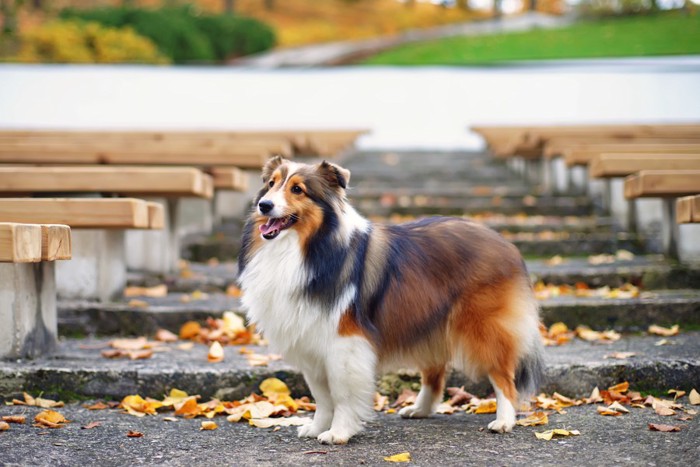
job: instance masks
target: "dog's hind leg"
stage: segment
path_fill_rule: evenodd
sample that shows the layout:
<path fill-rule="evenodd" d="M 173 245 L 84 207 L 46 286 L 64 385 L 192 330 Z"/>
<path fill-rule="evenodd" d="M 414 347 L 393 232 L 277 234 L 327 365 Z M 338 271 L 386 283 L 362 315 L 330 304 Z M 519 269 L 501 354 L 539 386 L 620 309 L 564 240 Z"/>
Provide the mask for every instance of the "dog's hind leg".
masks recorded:
<path fill-rule="evenodd" d="M 445 366 L 421 370 L 421 388 L 416 400 L 415 404 L 402 408 L 399 413 L 404 418 L 425 418 L 431 416 L 442 399 L 444 387 Z"/>
<path fill-rule="evenodd" d="M 489 378 L 494 388 L 497 401 L 497 410 L 496 419 L 488 424 L 489 430 L 500 433 L 511 432 L 516 422 L 516 413 L 515 404 L 517 404 L 518 396 L 512 373 L 508 371 L 498 370 L 490 373 Z"/>
<path fill-rule="evenodd" d="M 334 341 L 329 350 L 326 366 L 330 391 L 334 406 L 333 419 L 330 429 L 320 434 L 318 438 L 323 444 L 346 444 L 350 438 L 361 430 L 363 421 L 372 418 L 374 414 L 372 403 L 375 390 L 376 355 L 373 346 L 364 337 L 354 336 L 350 337 L 342 337 Z"/>
<path fill-rule="evenodd" d="M 316 403 L 316 411 L 312 423 L 299 427 L 298 432 L 298 437 L 316 437 L 330 428 L 333 418 L 334 410 L 326 373 L 325 368 L 321 367 L 312 370 L 304 371 L 304 376 L 307 384 Z"/>

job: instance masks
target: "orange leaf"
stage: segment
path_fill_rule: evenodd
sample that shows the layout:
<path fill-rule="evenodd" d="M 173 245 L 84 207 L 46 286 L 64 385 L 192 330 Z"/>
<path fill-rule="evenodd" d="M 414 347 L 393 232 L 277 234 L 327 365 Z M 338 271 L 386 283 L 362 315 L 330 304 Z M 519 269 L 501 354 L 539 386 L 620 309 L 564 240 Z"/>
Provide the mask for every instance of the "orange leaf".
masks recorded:
<path fill-rule="evenodd" d="M 180 329 L 179 335 L 180 339 L 191 339 L 198 336 L 201 330 L 201 326 L 198 322 L 194 321 L 189 321 L 182 325 Z"/>
<path fill-rule="evenodd" d="M 26 421 L 26 417 L 23 415 L 10 415 L 8 416 L 3 416 L 2 419 L 3 422 L 20 424 L 24 424 Z"/>
<path fill-rule="evenodd" d="M 623 394 L 628 391 L 629 387 L 629 382 L 623 382 L 608 388 L 609 391 L 616 392 L 622 394 Z"/>
<path fill-rule="evenodd" d="M 217 429 L 219 427 L 218 426 L 215 422 L 211 421 L 203 421 L 201 424 L 200 431 L 204 430 L 208 431 Z"/>
<path fill-rule="evenodd" d="M 84 405 L 85 408 L 89 410 L 101 410 L 109 408 L 109 406 L 100 401 L 97 402 L 88 406 L 89 405 Z"/>
<path fill-rule="evenodd" d="M 669 328 L 662 327 L 657 325 L 651 325 L 648 329 L 648 333 L 665 337 L 673 336 L 679 334 L 680 328 L 677 324 Z"/>
<path fill-rule="evenodd" d="M 84 426 L 81 427 L 81 429 L 92 429 L 101 426 L 101 422 L 97 421 L 93 421 Z"/>
<path fill-rule="evenodd" d="M 139 438 L 144 436 L 145 435 L 141 432 L 130 430 L 129 429 L 126 436 L 132 438 Z"/>
<path fill-rule="evenodd" d="M 35 416 L 34 420 L 37 425 L 50 428 L 58 428 L 69 422 L 69 421 L 65 419 L 63 415 L 58 412 L 50 410 L 44 410 Z"/>
<path fill-rule="evenodd" d="M 10 427 L 9 424 L 3 421 L 0 421 L 0 431 L 5 431 L 9 430 Z"/>
<path fill-rule="evenodd" d="M 201 410 L 198 404 L 195 396 L 190 396 L 182 402 L 175 404 L 176 409 L 175 414 L 184 416 L 186 418 L 193 418 L 201 414 Z"/>
<path fill-rule="evenodd" d="M 474 411 L 475 414 L 487 414 L 496 413 L 497 409 L 497 403 L 495 399 L 487 399 L 481 401 Z"/>

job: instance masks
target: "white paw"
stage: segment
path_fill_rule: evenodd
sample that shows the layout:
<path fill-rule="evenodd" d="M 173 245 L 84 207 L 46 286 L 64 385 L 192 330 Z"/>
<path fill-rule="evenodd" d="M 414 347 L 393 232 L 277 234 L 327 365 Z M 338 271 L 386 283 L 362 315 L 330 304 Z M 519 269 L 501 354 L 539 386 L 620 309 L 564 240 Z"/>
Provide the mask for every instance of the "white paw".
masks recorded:
<path fill-rule="evenodd" d="M 403 408 L 399 411 L 399 415 L 403 418 L 426 418 L 431 415 L 431 411 L 420 407 L 417 405 L 412 405 Z"/>
<path fill-rule="evenodd" d="M 309 424 L 298 427 L 297 431 L 299 438 L 313 438 L 318 436 L 323 430 L 322 428 L 310 422 Z"/>
<path fill-rule="evenodd" d="M 317 438 L 321 443 L 326 444 L 347 444 L 350 437 L 349 435 L 342 433 L 335 432 L 331 429 L 320 434 Z"/>
<path fill-rule="evenodd" d="M 493 432 L 504 433 L 511 432 L 516 422 L 513 421 L 497 419 L 488 424 L 488 429 Z"/>

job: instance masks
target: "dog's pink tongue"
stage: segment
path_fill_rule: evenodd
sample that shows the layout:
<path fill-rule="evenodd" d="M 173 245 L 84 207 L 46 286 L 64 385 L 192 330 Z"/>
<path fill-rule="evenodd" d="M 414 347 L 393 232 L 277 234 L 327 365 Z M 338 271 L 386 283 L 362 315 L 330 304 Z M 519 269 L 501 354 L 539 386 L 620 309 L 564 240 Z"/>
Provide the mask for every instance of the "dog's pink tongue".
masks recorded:
<path fill-rule="evenodd" d="M 267 223 L 260 226 L 259 229 L 262 234 L 266 235 L 276 230 L 280 230 L 282 223 L 282 219 L 276 218 L 270 218 Z"/>

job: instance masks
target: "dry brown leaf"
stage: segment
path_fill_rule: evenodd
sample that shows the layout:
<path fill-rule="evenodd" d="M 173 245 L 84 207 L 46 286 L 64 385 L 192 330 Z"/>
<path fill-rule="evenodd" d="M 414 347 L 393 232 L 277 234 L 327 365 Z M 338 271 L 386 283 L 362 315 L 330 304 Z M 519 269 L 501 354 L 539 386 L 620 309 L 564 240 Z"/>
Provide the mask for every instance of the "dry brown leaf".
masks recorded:
<path fill-rule="evenodd" d="M 597 411 L 600 415 L 607 416 L 619 416 L 623 414 L 622 412 L 619 412 L 615 410 L 601 406 L 597 406 Z"/>
<path fill-rule="evenodd" d="M 35 416 L 35 419 L 34 419 L 36 426 L 51 428 L 58 428 L 70 422 L 65 419 L 63 415 L 58 412 L 51 410 L 44 410 Z"/>
<path fill-rule="evenodd" d="M 201 424 L 200 431 L 209 431 L 214 430 L 218 428 L 218 426 L 215 422 L 211 421 L 203 421 Z"/>
<path fill-rule="evenodd" d="M 110 347 L 121 350 L 135 350 L 152 349 L 156 344 L 148 341 L 145 337 L 138 337 L 136 338 L 127 338 L 115 339 L 109 342 Z"/>
<path fill-rule="evenodd" d="M 102 423 L 98 421 L 92 421 L 94 422 L 89 422 L 87 425 L 83 426 L 81 426 L 81 429 L 93 429 L 97 427 L 101 426 Z"/>
<path fill-rule="evenodd" d="M 649 423 L 648 425 L 650 430 L 652 431 L 667 432 L 677 432 L 681 431 L 681 427 L 672 425 L 662 424 Z"/>
<path fill-rule="evenodd" d="M 472 394 L 464 390 L 464 386 L 458 388 L 456 387 L 452 387 L 445 389 L 450 397 L 448 404 L 454 406 L 459 406 L 470 402 L 475 396 Z"/>
<path fill-rule="evenodd" d="M 162 328 L 157 330 L 154 336 L 154 340 L 161 342 L 174 342 L 178 341 L 178 336 L 168 330 Z"/>
<path fill-rule="evenodd" d="M 221 344 L 217 340 L 211 344 L 208 353 L 207 358 L 209 362 L 214 363 L 220 362 L 224 360 L 225 355 L 224 350 Z"/>
<path fill-rule="evenodd" d="M 20 424 L 24 424 L 26 421 L 26 417 L 23 415 L 9 415 L 7 416 L 3 416 L 2 419 L 3 422 Z"/>
<path fill-rule="evenodd" d="M 183 340 L 191 339 L 198 336 L 200 332 L 201 326 L 198 322 L 194 321 L 189 321 L 184 323 L 180 329 L 179 334 L 180 339 L 185 339 Z"/>
<path fill-rule="evenodd" d="M 8 423 L 3 421 L 0 421 L 0 431 L 5 431 L 9 430 L 10 427 Z"/>
<path fill-rule="evenodd" d="M 167 296 L 168 292 L 168 288 L 165 284 L 161 284 L 156 286 L 151 287 L 147 287 L 129 286 L 124 289 L 124 297 L 134 297 L 141 296 L 153 298 L 159 298 Z"/>
<path fill-rule="evenodd" d="M 682 397 L 686 394 L 686 391 L 675 389 L 669 389 L 667 393 L 674 396 L 674 401 Z"/>
<path fill-rule="evenodd" d="M 417 393 L 409 388 L 404 388 L 397 398 L 397 400 L 391 406 L 395 408 L 398 407 L 402 407 L 416 403 Z"/>
<path fill-rule="evenodd" d="M 599 388 L 597 387 L 596 386 L 589 397 L 590 398 L 585 399 L 586 404 L 592 404 L 596 403 L 603 402 L 603 400 L 600 394 Z"/>
<path fill-rule="evenodd" d="M 690 392 L 689 395 L 689 401 L 691 405 L 700 405 L 700 394 L 697 390 L 693 388 Z"/>
<path fill-rule="evenodd" d="M 648 331 L 649 334 L 657 335 L 667 337 L 678 335 L 680 330 L 679 325 L 676 324 L 669 328 L 663 327 L 657 325 L 653 325 L 649 326 Z"/>
<path fill-rule="evenodd" d="M 100 401 L 97 402 L 91 405 L 83 405 L 86 409 L 91 410 L 103 410 L 109 408 L 109 405 L 106 404 Z"/>
<path fill-rule="evenodd" d="M 622 382 L 608 388 L 608 391 L 623 394 L 629 390 L 629 382 Z"/>
<path fill-rule="evenodd" d="M 544 412 L 536 412 L 531 415 L 525 418 L 518 420 L 515 424 L 522 426 L 535 426 L 544 425 L 548 424 L 548 415 Z"/>
<path fill-rule="evenodd" d="M 131 299 L 127 304 L 129 307 L 136 308 L 146 308 L 150 305 L 148 303 L 142 300 L 135 299 Z"/>
<path fill-rule="evenodd" d="M 637 355 L 636 354 L 635 352 L 613 352 L 613 353 L 605 355 L 604 358 L 607 359 L 628 359 Z"/>
<path fill-rule="evenodd" d="M 664 416 L 671 416 L 676 414 L 676 412 L 670 408 L 660 404 L 655 407 L 655 411 L 657 415 Z"/>
<path fill-rule="evenodd" d="M 388 405 L 389 398 L 377 392 L 375 392 L 374 399 L 374 403 L 373 407 L 375 411 L 381 411 L 385 409 Z"/>
<path fill-rule="evenodd" d="M 127 437 L 134 438 L 139 438 L 144 436 L 145 435 L 141 432 L 137 431 L 129 430 L 126 435 Z"/>

